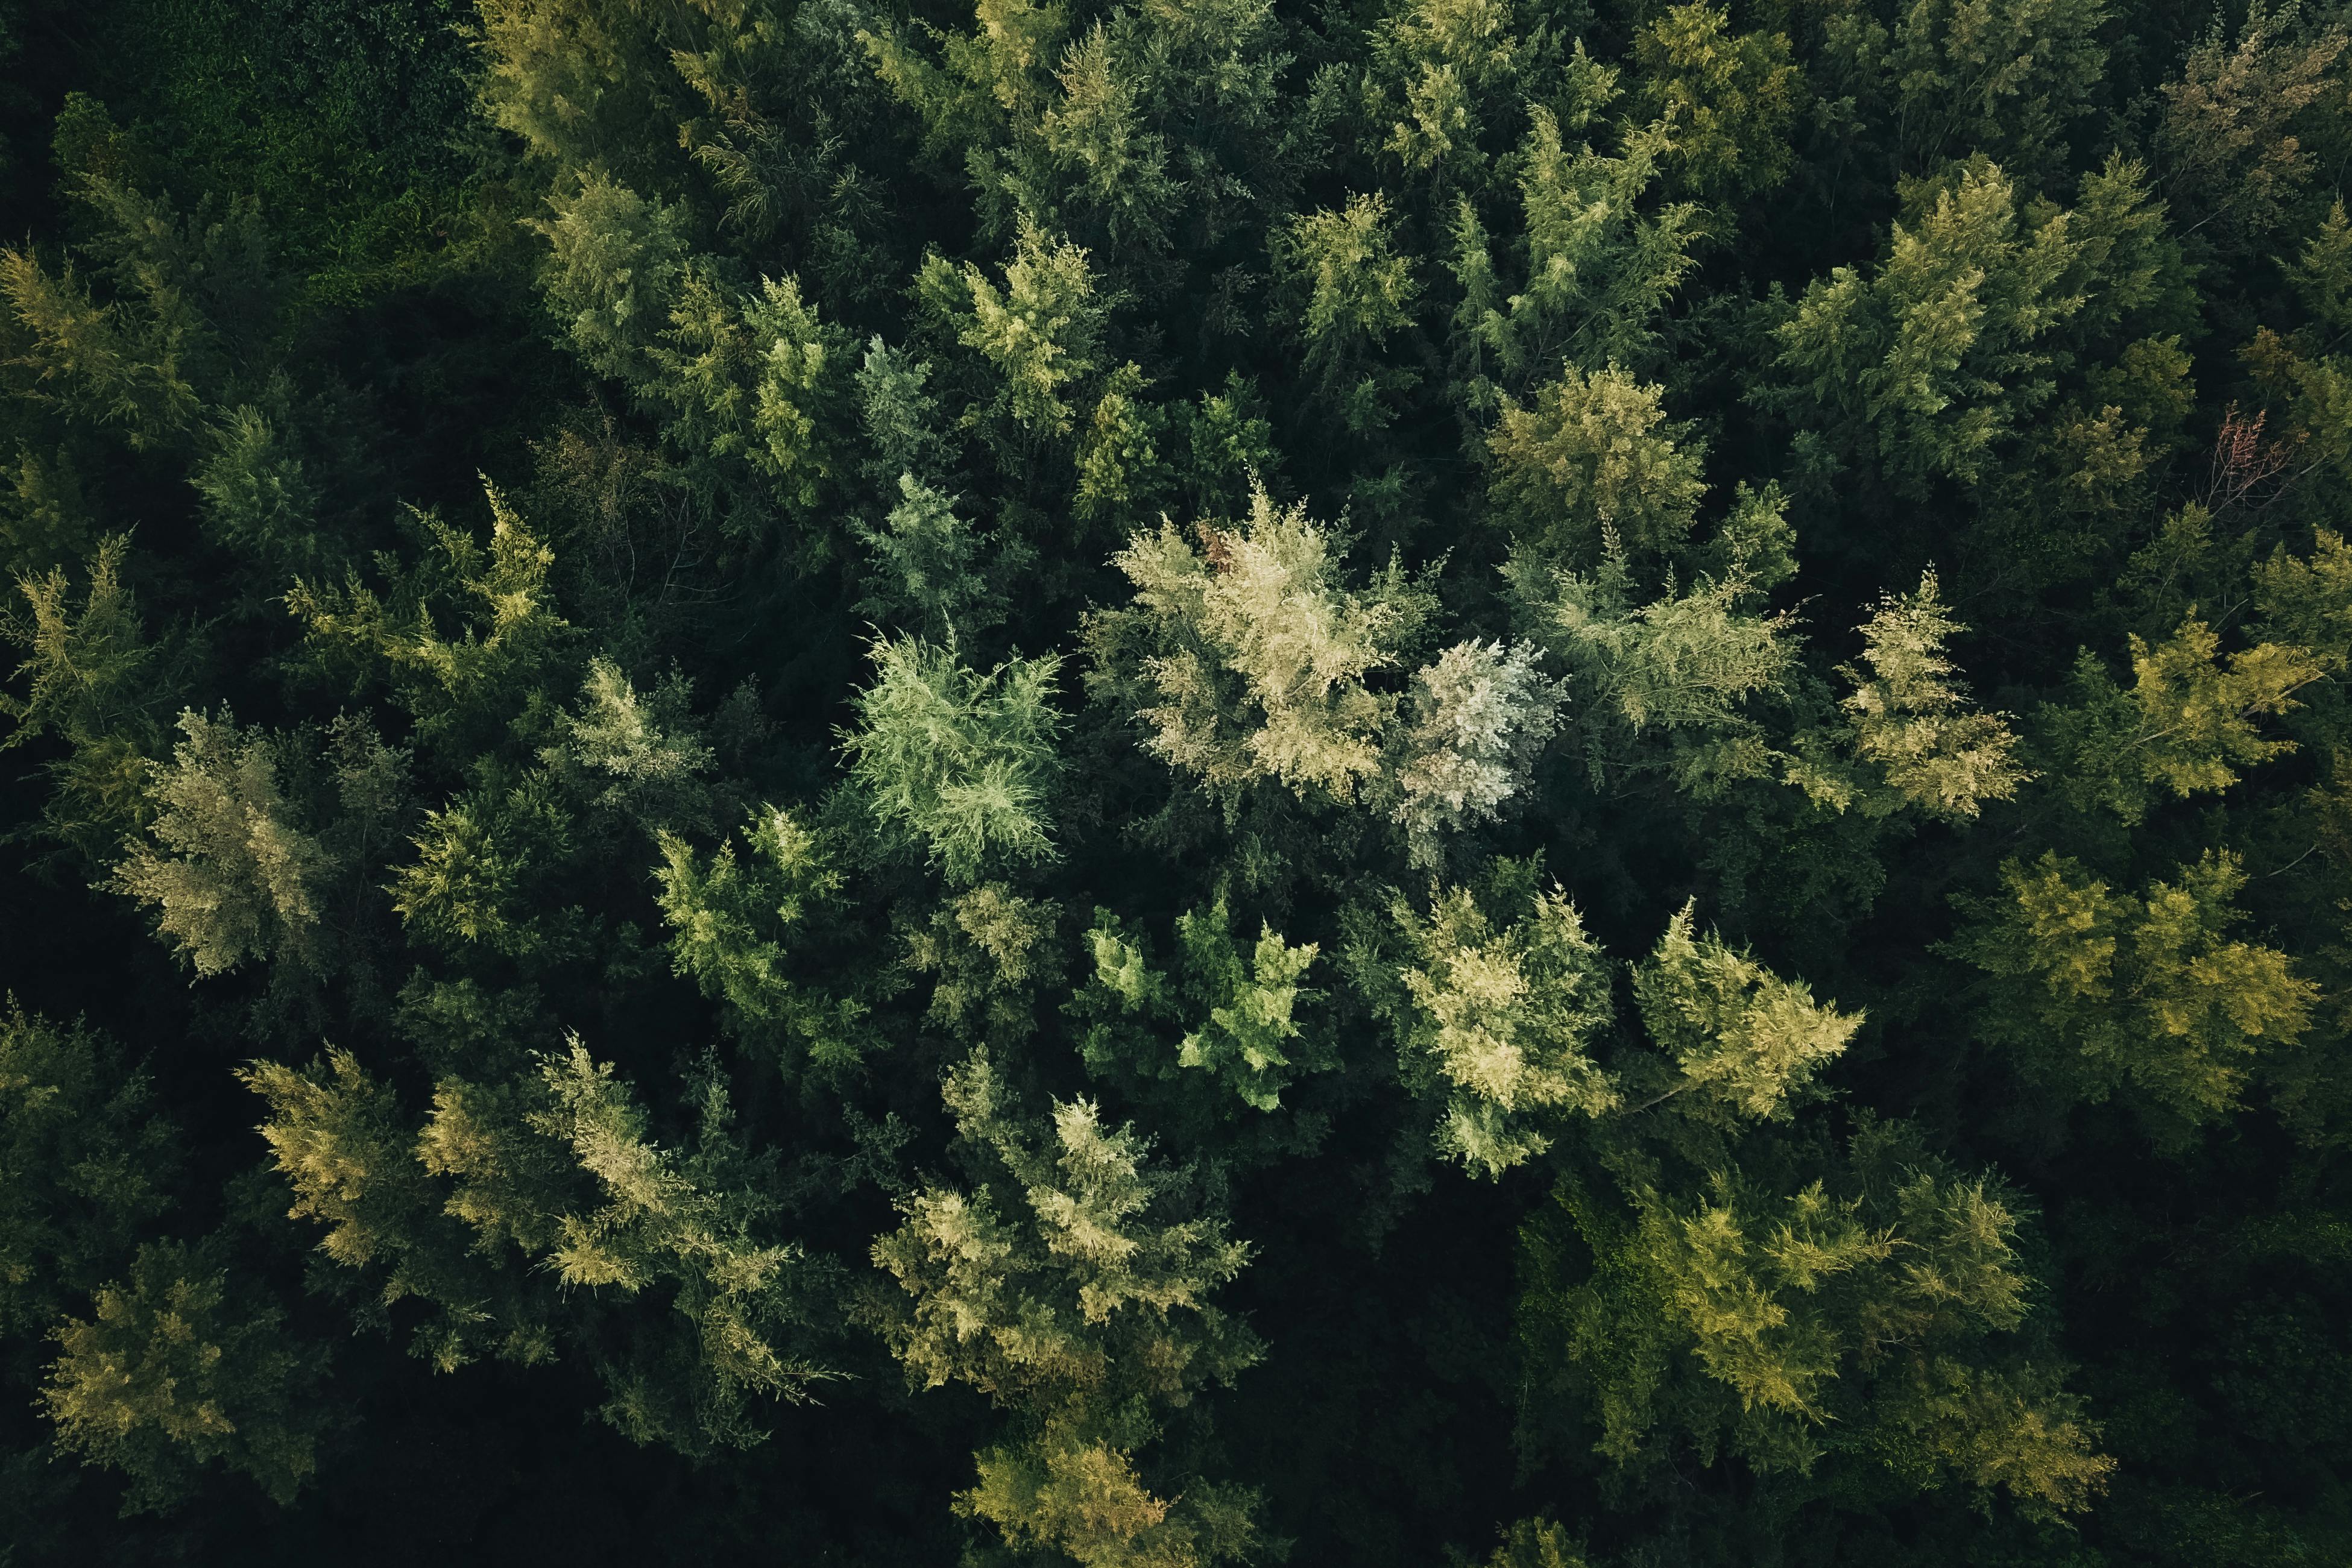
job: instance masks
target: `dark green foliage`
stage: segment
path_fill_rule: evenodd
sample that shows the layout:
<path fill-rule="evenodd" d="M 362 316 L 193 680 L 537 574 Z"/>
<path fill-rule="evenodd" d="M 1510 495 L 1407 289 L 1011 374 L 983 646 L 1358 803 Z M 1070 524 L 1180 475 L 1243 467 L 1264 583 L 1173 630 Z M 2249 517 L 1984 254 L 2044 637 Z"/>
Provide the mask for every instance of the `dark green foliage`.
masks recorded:
<path fill-rule="evenodd" d="M 992 0 L 895 8 L 856 0 L 23 0 L 0 9 L 0 1562 L 562 1562 L 1196 1567 L 1232 1563 L 2277 1567 L 2352 1559 L 2352 14 L 2340 0 Z"/>

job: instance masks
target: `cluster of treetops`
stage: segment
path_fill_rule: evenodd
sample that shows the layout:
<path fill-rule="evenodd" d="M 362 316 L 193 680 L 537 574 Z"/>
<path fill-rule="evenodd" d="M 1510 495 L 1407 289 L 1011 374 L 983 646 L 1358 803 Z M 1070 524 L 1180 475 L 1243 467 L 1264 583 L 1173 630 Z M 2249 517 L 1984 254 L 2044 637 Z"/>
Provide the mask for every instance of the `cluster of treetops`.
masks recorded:
<path fill-rule="evenodd" d="M 2306 1565 L 2352 1561 L 2352 4 L 2219 0 L 13 0 L 0 7 L 0 1563 L 557 1562 L 1122 1568 Z"/>

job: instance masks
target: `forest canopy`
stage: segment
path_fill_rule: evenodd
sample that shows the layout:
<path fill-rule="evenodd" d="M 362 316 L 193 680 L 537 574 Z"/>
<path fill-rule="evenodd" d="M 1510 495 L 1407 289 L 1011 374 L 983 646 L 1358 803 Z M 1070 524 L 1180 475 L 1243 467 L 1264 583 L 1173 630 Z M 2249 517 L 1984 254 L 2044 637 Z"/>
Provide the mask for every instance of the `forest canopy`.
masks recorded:
<path fill-rule="evenodd" d="M 2322 0 L 0 0 L 0 1563 L 787 1563 L 992 1568 L 2281 1567 L 2352 1559 L 2352 3 Z"/>

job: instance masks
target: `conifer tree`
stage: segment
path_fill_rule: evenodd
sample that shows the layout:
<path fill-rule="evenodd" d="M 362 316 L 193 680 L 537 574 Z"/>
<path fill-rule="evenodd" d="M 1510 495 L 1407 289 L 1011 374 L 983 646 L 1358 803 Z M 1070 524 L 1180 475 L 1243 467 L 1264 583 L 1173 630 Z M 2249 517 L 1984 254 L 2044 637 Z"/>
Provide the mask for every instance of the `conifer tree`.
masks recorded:
<path fill-rule="evenodd" d="M 977 1455 L 979 1482 L 959 1498 L 959 1509 L 996 1527 L 1013 1545 L 1054 1549 L 1085 1563 L 1206 1563 L 1247 1557 L 1258 1546 L 1248 1492 L 1194 1477 L 1163 1499 L 1138 1468 L 1135 1453 L 1156 1436 L 1155 1406 L 1183 1406 L 1207 1384 L 1228 1381 L 1261 1354 L 1256 1338 L 1207 1299 L 1243 1268 L 1249 1253 L 1201 1203 L 1192 1173 L 1148 1165 L 1148 1145 L 1130 1130 L 1104 1128 L 1097 1107 L 1084 1100 L 1057 1103 L 1045 1125 L 1027 1127 L 991 1061 L 982 1053 L 949 1074 L 944 1094 L 985 1173 L 973 1191 L 926 1186 L 903 1199 L 901 1227 L 875 1243 L 875 1257 L 906 1297 L 877 1301 L 887 1336 L 918 1385 L 966 1382 L 1015 1416 L 1013 1439 Z"/>

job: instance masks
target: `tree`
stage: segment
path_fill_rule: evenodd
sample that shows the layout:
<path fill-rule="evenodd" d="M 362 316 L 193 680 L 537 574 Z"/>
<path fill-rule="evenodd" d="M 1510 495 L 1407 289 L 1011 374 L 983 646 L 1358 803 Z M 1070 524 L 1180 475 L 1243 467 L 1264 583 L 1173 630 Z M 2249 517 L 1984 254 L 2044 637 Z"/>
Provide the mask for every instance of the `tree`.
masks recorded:
<path fill-rule="evenodd" d="M 296 1198 L 289 1216 L 327 1225 L 322 1249 L 335 1264 L 373 1275 L 380 1309 L 418 1296 L 435 1311 L 412 1339 L 412 1353 L 449 1372 L 486 1352 L 525 1364 L 552 1360 L 567 1316 L 609 1390 L 603 1417 L 636 1443 L 662 1442 L 693 1454 L 757 1443 L 764 1434 L 746 1408 L 754 1397 L 798 1399 L 827 1372 L 793 1351 L 825 1291 L 796 1245 L 758 1239 L 779 1210 L 772 1166 L 736 1141 L 728 1095 L 714 1064 L 698 1079 L 698 1136 L 682 1153 L 648 1141 L 643 1107 L 575 1039 L 563 1052 L 541 1054 L 529 1073 L 499 1082 L 443 1078 L 421 1129 L 405 1121 L 394 1092 L 341 1051 L 302 1071 L 262 1062 L 243 1075 L 272 1111 L 262 1131 Z M 668 1302 L 670 1322 L 614 1354 L 551 1285 L 628 1300 L 654 1289 Z"/>
<path fill-rule="evenodd" d="M 2128 1086 L 2158 1140 L 2176 1142 L 2236 1106 L 2252 1056 L 2266 1045 L 2292 1044 L 2309 1026 L 2318 989 L 2277 949 L 2229 938 L 2228 932 L 2246 916 L 2232 902 L 2247 883 L 2241 862 L 2227 852 L 2210 852 L 2169 881 L 2152 882 L 2141 897 L 2121 894 L 2070 860 L 2048 852 L 2030 867 L 2013 860 L 2002 865 L 2003 901 L 1985 901 L 1957 950 L 2004 984 L 1990 994 L 1984 1029 L 1990 1038 L 2025 1055 L 2033 1075 L 2066 1093 L 2097 1099 Z"/>
<path fill-rule="evenodd" d="M 1530 131 L 1520 152 L 1519 187 L 1525 257 L 1522 291 L 1507 294 L 1487 230 L 1474 208 L 1464 204 L 1455 214 L 1452 267 L 1463 297 L 1454 320 L 1461 398 L 1481 416 L 1494 407 L 1496 391 L 1516 391 L 1562 360 L 1589 373 L 1613 363 L 1640 364 L 1653 348 L 1655 318 L 1696 263 L 1691 251 L 1702 232 L 1696 207 L 1685 202 L 1643 208 L 1672 140 L 1666 130 L 1655 126 L 1629 133 L 1621 155 L 1609 157 L 1586 145 L 1570 150 L 1565 139 L 1580 127 L 1563 127 L 1551 107 L 1530 106 Z M 1590 68 L 1577 85 L 1594 113 L 1616 94 L 1613 71 Z"/>
<path fill-rule="evenodd" d="M 1884 65 L 1897 85 L 1897 118 L 1905 153 L 1914 168 L 1931 167 L 1936 161 L 1978 148 L 2034 173 L 2054 156 L 2070 122 L 2084 111 L 2107 56 L 2096 35 L 2105 13 L 2095 0 L 1921 0 L 1900 9 Z"/>
<path fill-rule="evenodd" d="M 2276 228 L 2311 173 L 2315 157 L 2293 127 L 2308 110 L 2344 93 L 2340 60 L 2352 40 L 2341 22 L 2302 21 L 2294 5 L 2273 9 L 2256 0 L 2248 5 L 2234 45 L 2228 45 L 2218 16 L 2212 30 L 2189 53 L 2179 79 L 2164 84 L 2165 113 L 2156 141 L 2163 160 L 2168 194 L 2196 214 L 2189 232 L 2207 231 L 2218 244 L 2241 248 Z"/>
<path fill-rule="evenodd" d="M 1998 1489 L 2044 1519 L 2087 1507 L 2115 1468 L 2052 1366 L 2036 1363 L 2017 1239 L 2021 1228 L 2013 1197 L 1995 1184 L 1958 1179 L 1918 1160 L 1903 1128 L 1879 1125 L 1857 1134 L 1824 1176 L 1771 1195 L 1734 1171 L 1715 1172 L 1702 1196 L 1681 1201 L 1637 1182 L 1629 1213 L 1616 1213 L 1570 1185 L 1528 1241 L 1529 1263 L 1539 1280 L 1526 1306 L 1523 1331 L 1549 1387 L 1583 1395 L 1601 1428 L 1599 1449 L 1614 1466 L 1633 1473 L 1672 1463 L 1676 1452 L 1734 1452 L 1769 1487 L 1828 1490 L 1849 1466 L 1916 1482 L 1948 1478 L 1985 1494 Z M 1568 1270 L 1567 1238 L 1580 1237 L 1594 1263 L 1580 1281 Z"/>
<path fill-rule="evenodd" d="M 661 834 L 657 902 L 671 930 L 669 946 L 675 968 L 726 1004 L 730 1027 L 741 1037 L 760 1041 L 797 1040 L 815 1062 L 827 1067 L 853 1062 L 870 1043 L 861 1025 L 864 1009 L 855 998 L 832 999 L 793 977 L 789 953 L 840 893 L 843 877 L 831 864 L 823 840 L 782 809 L 768 806 L 756 812 L 742 833 L 749 854 L 739 857 L 732 841 L 722 841 L 707 861 L 676 832 Z"/>
<path fill-rule="evenodd" d="M 1253 492 L 1251 515 L 1231 532 L 1202 525 L 1199 549 L 1171 524 L 1133 538 L 1115 561 L 1137 591 L 1133 608 L 1097 614 L 1089 628 L 1097 691 L 1137 694 L 1136 716 L 1151 730 L 1146 747 L 1220 793 L 1268 779 L 1296 792 L 1350 800 L 1381 768 L 1380 734 L 1394 706 L 1363 684 L 1368 673 L 1391 664 L 1426 612 L 1426 601 L 1394 566 L 1360 593 L 1348 589 L 1339 575 L 1340 553 L 1301 507 L 1277 508 L 1262 488 Z"/>
<path fill-rule="evenodd" d="M 1035 862 L 1055 853 L 1045 810 L 1056 764 L 1054 744 L 1060 722 L 1050 706 L 1058 658 L 1015 659 L 982 676 L 961 664 L 952 646 L 937 649 L 914 639 L 877 638 L 870 650 L 877 678 L 858 697 L 859 727 L 845 734 L 844 745 L 878 828 L 914 838 L 953 882 L 970 883 L 991 864 Z"/>
<path fill-rule="evenodd" d="M 0 1333 L 16 1340 L 46 1330 L 74 1294 L 93 1291 L 128 1260 L 144 1227 L 170 1207 L 176 1163 L 173 1125 L 155 1111 L 153 1083 L 113 1042 L 82 1024 L 64 1029 L 25 1010 L 14 998 L 0 1020 L 0 1169 L 6 1175 L 5 1205 L 0 1205 Z"/>
<path fill-rule="evenodd" d="M 1791 157 L 1789 136 L 1800 90 L 1788 37 L 1779 33 L 1730 34 L 1727 10 L 1699 3 L 1670 7 L 1650 21 L 1636 38 L 1634 54 L 1646 102 L 1675 132 L 1670 155 L 1687 188 L 1702 201 L 1719 196 L 1738 197 L 1770 189 L 1787 176 Z"/>
<path fill-rule="evenodd" d="M 1622 549 L 1645 555 L 1675 549 L 1693 527 L 1704 486 L 1704 447 L 1689 447 L 1689 430 L 1668 422 L 1662 407 L 1663 389 L 1640 384 L 1613 363 L 1586 377 L 1570 362 L 1560 380 L 1537 391 L 1528 407 L 1505 398 L 1489 446 L 1496 471 L 1491 493 L 1517 539 L 1557 559 L 1578 561 L 1612 537 Z"/>
<path fill-rule="evenodd" d="M 1963 687 L 1950 678 L 1956 667 L 1944 651 L 1947 639 L 1964 630 L 1939 601 L 1937 580 L 1929 572 L 1913 594 L 1886 596 L 1862 632 L 1867 677 L 1852 666 L 1840 671 L 1856 688 L 1839 704 L 1846 716 L 1843 741 L 1857 761 L 1884 779 L 1883 788 L 1858 783 L 1855 774 L 1833 762 L 1822 765 L 1824 740 L 1804 736 L 1792 774 L 1811 796 L 1842 810 L 1857 800 L 1867 813 L 1883 814 L 1907 807 L 1947 819 L 1975 818 L 1987 801 L 2011 799 L 2029 776 L 2013 758 L 2019 742 L 2002 716 L 1973 710 Z"/>
<path fill-rule="evenodd" d="M 1822 1068 L 1847 1047 L 1863 1019 L 1814 1002 L 1808 986 L 1781 979 L 1746 953 L 1734 950 L 1714 935 L 1697 936 L 1691 906 L 1675 914 L 1649 958 L 1634 971 L 1633 990 L 1650 1037 L 1673 1059 L 1674 1078 L 1650 1099 L 1653 1103 L 1690 1094 L 1677 1108 L 1702 1119 L 1787 1117 Z"/>
<path fill-rule="evenodd" d="M 1639 750 L 1644 737 L 1654 731 L 1671 743 L 1666 763 L 1686 788 L 1716 777 L 1756 776 L 1769 761 L 1750 704 L 1784 692 L 1797 653 L 1792 616 L 1766 610 L 1760 601 L 1789 570 L 1780 544 L 1784 497 L 1743 493 L 1721 534 L 1722 558 L 1679 592 L 1674 586 L 1647 603 L 1639 603 L 1633 565 L 1622 548 L 1611 548 L 1591 574 L 1551 564 L 1538 551 L 1522 551 L 1505 572 L 1520 622 L 1567 665 L 1571 734 L 1581 740 L 1589 774 L 1598 785 L 1612 772 L 1660 765 Z"/>
<path fill-rule="evenodd" d="M 1351 197 L 1343 210 L 1302 214 L 1278 237 L 1277 264 L 1293 293 L 1303 296 L 1298 330 L 1306 344 L 1306 364 L 1326 397 L 1339 406 L 1345 426 L 1360 434 L 1375 431 L 1390 421 L 1383 399 L 1411 386 L 1409 374 L 1380 365 L 1374 358 L 1391 332 L 1411 326 L 1410 308 L 1419 291 L 1407 257 L 1396 254 L 1386 202 L 1378 193 Z"/>
<path fill-rule="evenodd" d="M 144 637 L 134 595 L 120 577 L 129 541 L 119 535 L 103 541 L 89 561 L 88 585 L 78 611 L 71 603 L 72 583 L 61 566 L 38 578 L 21 578 L 17 585 L 30 612 L 0 624 L 29 655 L 16 671 L 26 692 L 0 698 L 0 710 L 15 722 L 5 744 L 11 749 L 52 734 L 71 748 L 47 765 L 58 787 L 44 810 L 46 832 L 92 862 L 101 861 L 142 818 L 148 756 L 161 749 L 161 727 L 154 722 L 154 678 L 146 674 L 158 651 Z"/>
<path fill-rule="evenodd" d="M 119 889 L 156 910 L 158 932 L 170 937 L 200 977 L 218 974 L 252 957 L 315 963 L 320 883 L 327 869 L 322 846 L 292 821 L 278 784 L 270 737 L 242 733 L 226 712 L 215 720 L 190 711 L 180 719 L 184 739 L 176 746 L 171 768 L 156 768 L 152 843 L 137 842 L 115 873 Z"/>
<path fill-rule="evenodd" d="M 1334 1066 L 1328 1041 L 1315 1018 L 1324 993 L 1300 984 L 1315 967 L 1320 949 L 1315 943 L 1290 945 L 1266 922 L 1247 947 L 1234 940 L 1229 900 L 1222 894 L 1213 904 L 1180 915 L 1174 923 L 1179 967 L 1177 979 L 1154 967 L 1147 936 L 1129 930 L 1110 910 L 1097 910 L 1097 923 L 1087 935 L 1096 977 L 1071 999 L 1071 1011 L 1092 1019 L 1079 1047 L 1090 1070 L 1115 1078 L 1174 1081 L 1196 1071 L 1223 1085 L 1239 1102 L 1262 1113 L 1277 1111 L 1283 1092 L 1303 1073 Z M 1149 1025 L 1191 1023 L 1176 1042 L 1152 1037 Z"/>
<path fill-rule="evenodd" d="M 205 1256 L 174 1242 L 141 1247 L 126 1278 L 98 1289 L 89 1319 L 67 1316 L 53 1333 L 60 1352 L 41 1391 L 44 1408 L 66 1450 L 125 1471 L 131 1480 L 126 1501 L 133 1509 L 161 1509 L 196 1485 L 202 1469 L 217 1463 L 245 1474 L 278 1502 L 289 1501 L 316 1470 L 316 1446 L 325 1412 L 307 1398 L 318 1373 L 312 1357 L 284 1341 L 279 1310 L 250 1291 L 235 1291 L 226 1271 Z"/>
<path fill-rule="evenodd" d="M 1586 933 L 1577 910 L 1558 888 L 1533 891 L 1521 911 L 1507 881 L 1493 900 L 1509 907 L 1507 919 L 1491 915 L 1471 891 L 1455 887 L 1435 896 L 1425 917 L 1399 897 L 1388 912 L 1402 939 L 1405 965 L 1372 982 L 1386 992 L 1374 1002 L 1396 1035 L 1405 1081 L 1443 1097 L 1433 1140 L 1439 1152 L 1489 1178 L 1545 1152 L 1551 1143 L 1544 1125 L 1570 1111 L 1595 1117 L 1619 1107 L 1616 1085 L 1590 1054 L 1596 1037 L 1612 1019 L 1611 965 Z M 1360 948 L 1360 974 L 1378 962 Z"/>
<path fill-rule="evenodd" d="M 1406 829 L 1409 857 L 1416 866 L 1433 866 L 1442 856 L 1439 832 L 1496 818 L 1506 804 L 1523 792 L 1535 762 L 1554 732 L 1564 685 L 1541 674 L 1535 646 L 1524 641 L 1507 650 L 1499 641 L 1482 646 L 1475 641 L 1454 645 L 1418 673 L 1401 723 L 1402 758 L 1395 766 L 1396 789 L 1402 798 L 1394 813 Z"/>
<path fill-rule="evenodd" d="M 958 1500 L 961 1511 L 994 1524 L 1014 1545 L 1055 1548 L 1087 1564 L 1207 1563 L 1246 1556 L 1257 1545 L 1247 1491 L 1196 1479 L 1166 1500 L 1150 1490 L 1133 1456 L 1156 1435 L 1153 1406 L 1184 1406 L 1206 1384 L 1227 1381 L 1259 1357 L 1256 1339 L 1207 1299 L 1243 1269 L 1250 1251 L 1198 1204 L 1192 1174 L 1147 1165 L 1147 1145 L 1129 1129 L 1105 1129 L 1092 1103 L 1057 1103 L 1045 1126 L 1027 1126 L 989 1057 L 980 1053 L 948 1076 L 943 1093 L 985 1175 L 972 1191 L 927 1186 L 902 1200 L 900 1228 L 875 1242 L 874 1255 L 906 1298 L 878 1297 L 873 1309 L 916 1387 L 965 1382 L 1018 1417 L 1013 1439 L 978 1454 L 979 1482 Z"/>
<path fill-rule="evenodd" d="M 998 404 L 1017 426 L 1034 435 L 1066 435 L 1073 429 L 1074 409 L 1062 393 L 1103 367 L 1097 345 L 1108 303 L 1099 296 L 1085 249 L 1054 238 L 1024 216 L 1002 290 L 970 263 L 958 273 L 941 258 L 928 261 L 918 286 L 927 305 L 954 327 L 959 340 L 988 360 L 1002 380 Z"/>

